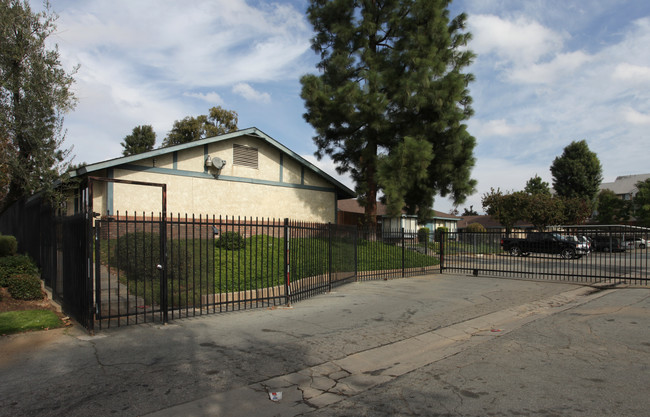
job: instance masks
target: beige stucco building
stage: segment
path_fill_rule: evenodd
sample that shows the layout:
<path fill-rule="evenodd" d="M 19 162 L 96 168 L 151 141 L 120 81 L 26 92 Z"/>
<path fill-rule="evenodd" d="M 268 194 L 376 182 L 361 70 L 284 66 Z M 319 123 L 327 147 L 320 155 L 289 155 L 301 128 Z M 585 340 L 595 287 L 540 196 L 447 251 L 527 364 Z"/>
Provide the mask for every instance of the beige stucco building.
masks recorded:
<path fill-rule="evenodd" d="M 304 221 L 336 223 L 337 200 L 354 197 L 354 192 L 306 160 L 256 128 L 242 130 L 185 144 L 157 149 L 139 154 L 87 165 L 72 172 L 71 176 L 81 179 L 96 178 L 92 181 L 92 210 L 103 215 L 158 215 L 162 210 L 162 187 L 137 185 L 105 180 L 132 181 L 166 185 L 166 210 L 168 215 L 237 216 L 252 218 L 287 218 Z M 86 193 L 83 187 L 69 198 L 66 210 L 70 215 L 81 208 Z"/>

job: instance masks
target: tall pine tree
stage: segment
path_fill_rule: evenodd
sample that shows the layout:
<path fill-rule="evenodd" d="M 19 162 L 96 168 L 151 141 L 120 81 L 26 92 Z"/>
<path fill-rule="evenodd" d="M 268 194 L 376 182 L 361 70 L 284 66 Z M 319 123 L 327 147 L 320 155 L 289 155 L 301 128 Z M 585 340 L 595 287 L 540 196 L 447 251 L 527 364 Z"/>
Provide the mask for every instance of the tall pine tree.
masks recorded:
<path fill-rule="evenodd" d="M 320 56 L 319 75 L 307 75 L 302 78 L 302 94 L 307 110 L 304 117 L 316 130 L 317 158 L 329 154 L 335 162 L 339 173 L 349 172 L 354 180 L 360 204 L 365 207 L 366 220 L 371 222 L 375 219 L 377 193 L 383 191 L 388 208 L 393 215 L 404 209 L 424 219 L 430 216 L 434 195 L 451 196 L 458 205 L 475 189 L 476 181 L 469 177 L 475 161 L 473 154 L 475 140 L 467 131 L 464 121 L 472 115 L 471 98 L 467 88 L 474 76 L 463 72 L 475 55 L 465 47 L 471 35 L 465 31 L 465 13 L 450 20 L 448 8 L 450 0 L 311 0 L 307 13 L 316 33 L 311 46 Z"/>

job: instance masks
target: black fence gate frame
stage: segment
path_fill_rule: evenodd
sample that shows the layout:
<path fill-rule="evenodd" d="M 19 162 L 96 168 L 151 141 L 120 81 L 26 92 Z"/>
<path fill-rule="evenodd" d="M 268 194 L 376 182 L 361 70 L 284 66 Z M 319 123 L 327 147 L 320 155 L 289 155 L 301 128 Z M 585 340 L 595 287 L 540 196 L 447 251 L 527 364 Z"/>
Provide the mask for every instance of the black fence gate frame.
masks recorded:
<path fill-rule="evenodd" d="M 98 233 L 99 229 L 93 227 L 93 222 L 95 218 L 100 216 L 101 214 L 94 211 L 93 204 L 93 188 L 95 182 L 106 183 L 117 183 L 131 185 L 154 187 L 161 187 L 161 214 L 160 237 L 161 241 L 160 250 L 160 263 L 157 267 L 160 272 L 161 300 L 161 306 L 163 314 L 163 323 L 168 323 L 167 288 L 167 273 L 166 269 L 167 261 L 167 241 L 166 237 L 167 229 L 167 189 L 165 183 L 158 183 L 91 176 L 88 176 L 88 195 L 89 229 L 88 241 L 91 242 L 93 238 L 97 243 L 99 239 Z M 95 315 L 98 315 L 101 307 L 101 266 L 98 260 L 95 264 L 94 274 L 95 286 Z M 89 273 L 92 283 L 92 268 L 89 268 Z M 100 246 L 95 245 L 97 252 Z M 98 254 L 96 254 L 96 259 L 99 259 Z M 94 237 L 92 231 L 95 230 Z"/>

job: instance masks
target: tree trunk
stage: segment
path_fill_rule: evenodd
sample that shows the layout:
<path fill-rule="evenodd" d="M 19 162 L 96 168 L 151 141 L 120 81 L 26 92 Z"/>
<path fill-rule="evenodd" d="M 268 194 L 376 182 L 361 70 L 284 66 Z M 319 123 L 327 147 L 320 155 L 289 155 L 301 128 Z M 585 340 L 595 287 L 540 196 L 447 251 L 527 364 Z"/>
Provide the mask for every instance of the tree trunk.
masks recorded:
<path fill-rule="evenodd" d="M 365 155 L 365 174 L 367 187 L 364 219 L 365 223 L 369 226 L 375 227 L 377 223 L 377 154 L 377 144 L 374 142 L 370 142 L 366 147 L 364 151 Z"/>

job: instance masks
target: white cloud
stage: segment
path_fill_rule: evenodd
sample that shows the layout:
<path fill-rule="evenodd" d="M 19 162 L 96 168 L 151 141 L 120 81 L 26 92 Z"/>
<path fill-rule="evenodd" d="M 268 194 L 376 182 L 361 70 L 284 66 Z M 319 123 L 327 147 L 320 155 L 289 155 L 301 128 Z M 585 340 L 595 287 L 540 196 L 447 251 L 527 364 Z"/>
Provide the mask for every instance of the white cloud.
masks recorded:
<path fill-rule="evenodd" d="M 209 103 L 213 105 L 218 105 L 223 104 L 223 100 L 219 94 L 215 92 L 205 93 L 187 93 L 183 93 L 183 96 L 195 98 Z"/>
<path fill-rule="evenodd" d="M 265 103 L 269 103 L 271 101 L 271 97 L 269 93 L 256 91 L 253 87 L 246 83 L 239 83 L 232 87 L 232 91 L 250 101 Z"/>
<path fill-rule="evenodd" d="M 206 113 L 206 102 L 223 105 L 237 111 L 244 126 L 258 126 L 300 153 L 309 153 L 314 146 L 308 139 L 314 132 L 301 116 L 305 109 L 300 97 L 299 76 L 314 71 L 317 58 L 309 49 L 309 39 L 314 35 L 301 7 L 306 1 L 199 0 L 182 3 L 172 0 L 141 0 L 89 1 L 57 0 L 53 6 L 60 17 L 52 41 L 58 43 L 65 68 L 81 63 L 74 89 L 80 100 L 74 112 L 66 116 L 67 145 L 74 144 L 78 159 L 89 162 L 119 156 L 121 139 L 136 125 L 152 123 L 160 140 L 178 118 Z M 571 140 L 588 139 L 591 149 L 599 154 L 606 178 L 632 173 L 648 172 L 646 138 L 650 113 L 650 16 L 650 6 L 644 2 L 591 1 L 587 8 L 582 0 L 550 0 L 546 2 L 523 2 L 519 0 L 460 0 L 451 6 L 469 14 L 468 27 L 474 38 L 469 47 L 479 55 L 469 71 L 477 75 L 470 87 L 476 115 L 467 124 L 477 140 L 475 177 L 479 180 L 479 195 L 490 187 L 521 189 L 528 177 L 546 174 L 552 161 Z M 262 102 L 272 99 L 276 104 L 263 113 L 244 99 Z M 315 162 L 312 156 L 305 157 L 339 179 L 330 160 Z M 35 10 L 40 10 L 41 0 L 29 0 Z M 468 204 L 480 207 L 474 195 Z"/>
<path fill-rule="evenodd" d="M 302 12 L 289 5 L 272 4 L 253 7 L 243 0 L 208 0 L 192 2 L 191 8 L 186 4 L 173 1 L 140 1 L 118 0 L 108 3 L 96 0 L 79 3 L 71 3 L 69 7 L 56 11 L 60 14 L 59 28 L 63 28 L 54 40 L 67 50 L 66 54 L 84 64 L 74 51 L 85 51 L 93 60 L 102 57 L 117 60 L 130 67 L 122 76 L 143 77 L 155 76 L 186 87 L 215 86 L 229 86 L 235 83 L 256 80 L 286 79 L 305 71 L 295 60 L 308 50 L 311 31 Z"/>
<path fill-rule="evenodd" d="M 521 125 L 509 125 L 505 119 L 499 119 L 497 120 L 493 120 L 483 123 L 479 122 L 475 123 L 476 127 L 473 133 L 478 136 L 482 137 L 497 136 L 514 136 L 536 132 L 540 130 L 540 126 L 535 124 Z"/>
<path fill-rule="evenodd" d="M 621 63 L 616 66 L 614 72 L 612 76 L 615 79 L 628 81 L 641 82 L 650 82 L 650 66 L 644 66 L 634 65 L 627 63 Z"/>
<path fill-rule="evenodd" d="M 592 58 L 581 51 L 559 54 L 552 60 L 548 62 L 530 65 L 530 66 L 515 68 L 510 75 L 510 79 L 515 82 L 522 83 L 528 83 L 551 84 L 563 77 L 568 77 L 574 73 L 584 64 L 589 62 Z"/>
<path fill-rule="evenodd" d="M 520 63 L 527 64 L 534 63 L 548 54 L 554 53 L 562 47 L 564 36 L 551 30 L 528 18 L 520 17 L 512 21 L 493 15 L 471 15 L 468 20 L 468 24 L 473 36 L 470 48 L 480 55 L 494 53 L 502 60 L 512 63 Z"/>
<path fill-rule="evenodd" d="M 634 125 L 650 125 L 650 114 L 645 114 L 638 111 L 629 107 L 622 110 L 624 120 Z"/>
<path fill-rule="evenodd" d="M 314 56 L 310 49 L 311 28 L 302 10 L 287 2 L 250 4 L 247 0 L 196 0 L 190 4 L 169 0 L 116 0 L 109 3 L 99 0 L 79 2 L 62 0 L 53 6 L 60 17 L 57 23 L 58 30 L 47 41 L 58 44 L 62 62 L 66 69 L 81 64 L 73 88 L 79 100 L 77 108 L 66 117 L 67 143 L 75 145 L 76 159 L 90 162 L 118 156 L 119 153 L 95 152 L 98 147 L 91 143 L 97 139 L 113 142 L 107 148 L 120 150 L 119 142 L 136 125 L 152 123 L 160 141 L 175 121 L 189 115 L 205 114 L 206 105 L 225 105 L 239 112 L 241 120 L 254 119 L 256 125 L 264 119 L 233 107 L 238 95 L 261 102 L 270 102 L 271 94 L 253 89 L 251 85 L 266 83 L 283 92 L 284 83 L 296 83 L 298 76 L 314 69 L 307 56 Z M 30 0 L 35 11 L 42 9 L 41 0 Z M 93 130 L 101 130 L 102 134 L 88 135 Z"/>
<path fill-rule="evenodd" d="M 591 57 L 583 51 L 563 52 L 564 42 L 568 35 L 554 31 L 527 17 L 519 17 L 509 20 L 493 15 L 470 15 L 469 26 L 474 36 L 470 46 L 479 56 L 479 60 L 491 62 L 495 69 L 501 69 L 505 78 L 516 83 L 550 84 L 563 77 L 569 76 L 579 69 L 582 65 L 590 61 Z M 493 54 L 497 59 L 489 57 Z"/>

